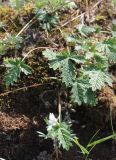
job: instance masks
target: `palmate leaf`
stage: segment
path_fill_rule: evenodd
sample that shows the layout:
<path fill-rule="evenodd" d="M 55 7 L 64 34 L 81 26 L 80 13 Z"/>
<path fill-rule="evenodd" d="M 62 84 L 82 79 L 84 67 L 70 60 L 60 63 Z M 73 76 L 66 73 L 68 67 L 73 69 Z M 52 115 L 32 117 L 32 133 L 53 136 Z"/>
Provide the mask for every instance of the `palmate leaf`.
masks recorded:
<path fill-rule="evenodd" d="M 4 40 L 4 45 L 5 43 L 6 48 L 13 49 L 19 49 L 20 48 L 23 41 L 23 38 L 20 36 L 10 35 L 7 37 L 8 38 Z"/>
<path fill-rule="evenodd" d="M 50 61 L 49 65 L 51 69 L 52 67 L 54 70 L 58 69 L 63 66 L 63 62 L 67 57 L 67 55 L 54 52 L 52 49 L 46 49 L 46 50 L 42 52 L 43 56 L 49 60 Z"/>
<path fill-rule="evenodd" d="M 72 140 L 74 136 L 72 133 L 71 128 L 70 130 L 70 125 L 65 122 L 57 122 L 57 123 L 53 125 L 50 127 L 49 126 L 48 134 L 47 133 L 46 138 L 51 138 L 53 140 L 57 141 L 59 145 L 59 147 L 61 147 L 66 150 L 69 150 L 72 145 Z"/>
<path fill-rule="evenodd" d="M 45 30 L 49 30 L 57 25 L 59 21 L 59 17 L 57 13 L 53 14 L 54 13 L 48 13 L 47 11 L 40 9 L 41 10 L 36 10 L 35 12 L 36 16 L 39 21 L 41 28 Z"/>
<path fill-rule="evenodd" d="M 113 38 L 108 38 L 110 39 L 103 41 L 105 42 L 101 42 L 97 43 L 96 48 L 99 52 L 101 52 L 105 53 L 108 58 L 110 62 L 112 62 L 116 63 L 116 37 L 111 37 Z"/>
<path fill-rule="evenodd" d="M 29 66 L 24 63 L 24 61 L 23 61 L 19 58 L 13 58 L 15 59 L 11 58 L 7 59 L 9 58 L 5 59 L 4 60 L 4 64 L 6 68 L 6 71 L 4 79 L 5 83 L 7 86 L 12 85 L 15 83 L 13 82 L 17 82 L 17 81 L 20 76 L 21 72 L 22 72 L 27 75 L 31 73 L 31 70 Z"/>
<path fill-rule="evenodd" d="M 55 69 L 53 70 L 59 69 L 60 73 L 61 71 L 62 82 L 65 83 L 65 84 L 67 87 L 71 85 L 73 82 L 76 76 L 75 69 L 75 63 L 79 63 L 77 64 L 84 63 L 85 61 L 85 60 L 84 56 L 71 54 L 70 53 L 70 56 L 68 52 L 63 53 L 61 52 L 62 53 L 57 53 L 50 49 L 47 49 L 44 51 L 43 52 L 44 57 L 48 59 L 50 62 L 49 64 L 51 68 Z"/>
<path fill-rule="evenodd" d="M 60 118 L 56 118 L 53 113 L 50 113 L 49 118 L 49 120 L 48 118 L 46 122 L 47 126 L 47 133 L 48 131 L 47 135 L 44 134 L 40 132 L 40 136 L 43 136 L 45 138 L 51 138 L 53 141 L 58 142 L 59 146 L 59 147 L 63 147 L 63 149 L 69 150 L 69 149 L 72 145 L 72 140 L 74 136 L 74 134 L 72 134 L 71 125 L 63 121 L 61 122 L 60 123 L 58 119 Z"/>

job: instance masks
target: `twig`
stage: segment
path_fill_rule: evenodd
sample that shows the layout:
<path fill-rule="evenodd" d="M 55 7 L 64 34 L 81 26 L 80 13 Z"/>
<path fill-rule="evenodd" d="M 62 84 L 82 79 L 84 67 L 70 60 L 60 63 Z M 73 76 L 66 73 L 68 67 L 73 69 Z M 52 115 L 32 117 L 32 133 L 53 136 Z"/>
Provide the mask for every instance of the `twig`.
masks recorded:
<path fill-rule="evenodd" d="M 24 56 L 25 57 L 21 60 L 23 61 L 27 58 L 29 54 L 30 54 L 34 51 L 40 49 L 48 49 L 52 47 L 37 47 L 32 49 Z M 55 47 L 54 49 L 56 49 Z"/>
<path fill-rule="evenodd" d="M 51 83 L 47 83 L 43 84 L 35 84 L 28 86 L 23 87 L 10 91 L 3 93 L 0 94 L 0 97 L 3 96 L 7 95 L 11 93 L 17 92 L 22 90 L 26 90 L 30 88 L 41 86 L 42 86 L 46 84 L 50 84 Z"/>
<path fill-rule="evenodd" d="M 83 13 L 74 17 L 62 25 L 60 26 L 62 27 L 66 26 L 66 25 L 75 20 L 83 16 L 87 13 L 87 11 Z M 103 1 L 101 0 L 100 0 L 91 8 L 93 9 L 97 6 Z"/>
<path fill-rule="evenodd" d="M 112 107 L 110 105 L 110 119 L 111 127 L 113 135 L 115 134 L 114 128 L 113 125 L 112 112 Z"/>
<path fill-rule="evenodd" d="M 103 0 L 99 0 L 93 7 L 94 8 L 98 6 L 102 1 Z"/>
<path fill-rule="evenodd" d="M 63 27 L 65 26 L 76 19 L 80 18 L 82 15 L 83 17 L 86 12 L 83 13 L 75 17 L 73 17 L 73 18 L 62 25 L 60 26 Z"/>
<path fill-rule="evenodd" d="M 27 28 L 28 28 L 31 23 L 32 23 L 35 18 L 34 16 L 26 25 L 22 28 L 16 36 L 17 37 Z"/>

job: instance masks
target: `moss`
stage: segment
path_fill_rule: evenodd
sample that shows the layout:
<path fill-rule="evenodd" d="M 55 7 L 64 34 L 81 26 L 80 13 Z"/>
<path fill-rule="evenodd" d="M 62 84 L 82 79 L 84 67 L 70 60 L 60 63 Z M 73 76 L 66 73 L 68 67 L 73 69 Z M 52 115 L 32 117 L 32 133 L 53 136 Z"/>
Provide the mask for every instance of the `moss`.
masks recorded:
<path fill-rule="evenodd" d="M 20 15 L 25 16 L 33 12 L 35 7 L 34 3 L 28 3 L 24 4 L 24 5 L 19 12 Z"/>

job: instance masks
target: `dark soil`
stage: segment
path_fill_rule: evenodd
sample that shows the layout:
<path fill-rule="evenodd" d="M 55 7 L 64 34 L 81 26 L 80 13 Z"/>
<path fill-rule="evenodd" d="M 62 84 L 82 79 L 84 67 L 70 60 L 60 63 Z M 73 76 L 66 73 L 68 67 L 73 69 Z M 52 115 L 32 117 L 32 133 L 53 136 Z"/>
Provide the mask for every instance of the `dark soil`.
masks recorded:
<path fill-rule="evenodd" d="M 5 110 L 4 107 L 0 113 L 0 157 L 4 158 L 7 160 L 49 160 L 54 159 L 52 155 L 53 155 L 53 146 L 52 141 L 44 140 L 38 136 L 37 131 L 46 132 L 45 124 L 43 119 L 51 112 L 57 115 L 57 91 L 53 85 L 46 85 L 43 87 L 38 87 L 34 89 L 29 89 L 23 93 L 21 92 L 9 94 L 9 97 L 7 98 L 5 103 L 10 100 L 14 102 L 14 107 Z M 69 110 L 70 115 L 73 123 L 72 127 L 74 131 L 78 136 L 81 144 L 85 146 L 89 141 L 96 131 L 100 129 L 100 131 L 96 139 L 108 136 L 112 133 L 109 116 L 109 109 L 104 107 L 89 108 L 89 107 L 82 106 L 80 107 L 75 107 L 75 111 Z M 116 160 L 116 140 L 111 140 L 96 146 L 94 150 L 90 153 L 89 159 L 96 160 Z M 79 151 L 79 149 L 75 146 L 67 152 L 63 150 L 60 152 L 62 153 L 60 159 L 65 160 L 71 159 L 72 160 L 82 160 L 82 155 Z M 62 95 L 62 103 L 67 100 L 65 96 L 65 99 Z M 116 128 L 116 121 L 113 120 L 115 130 Z"/>

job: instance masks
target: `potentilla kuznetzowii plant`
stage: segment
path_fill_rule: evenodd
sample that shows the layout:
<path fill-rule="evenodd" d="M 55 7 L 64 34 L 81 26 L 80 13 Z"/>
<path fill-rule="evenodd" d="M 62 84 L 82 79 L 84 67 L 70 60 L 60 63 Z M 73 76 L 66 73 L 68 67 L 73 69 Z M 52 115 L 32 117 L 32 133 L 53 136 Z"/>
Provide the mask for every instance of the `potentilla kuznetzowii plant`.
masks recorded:
<path fill-rule="evenodd" d="M 75 144 L 76 144 L 84 156 L 84 159 L 87 160 L 88 156 L 93 148 L 98 144 L 115 137 L 115 134 L 96 141 L 91 140 L 87 146 L 85 147 L 80 144 L 77 136 L 73 133 L 72 128 L 72 122 L 66 121 L 64 113 L 62 115 L 61 97 L 60 92 L 62 88 L 68 93 L 69 97 L 69 101 L 72 105 L 81 106 L 81 105 L 96 106 L 98 102 L 98 98 L 97 97 L 102 88 L 106 86 L 113 87 L 113 80 L 112 75 L 109 71 L 109 67 L 116 63 L 116 19 L 112 23 L 112 27 L 109 31 L 105 31 L 98 25 L 87 25 L 84 21 L 84 16 L 86 13 L 86 11 L 77 17 L 71 17 L 71 19 L 65 22 L 63 18 L 63 23 L 60 22 L 62 18 L 61 15 L 65 16 L 65 14 L 71 10 L 78 8 L 77 4 L 71 0 L 32 0 L 33 6 L 32 12 L 30 16 L 25 17 L 20 20 L 24 23 L 29 17 L 29 22 L 26 23 L 21 30 L 18 31 L 17 26 L 10 20 L 14 24 L 15 32 L 9 34 L 5 25 L 1 21 L 0 28 L 1 29 L 6 32 L 5 36 L 0 42 L 0 55 L 2 58 L 2 65 L 0 65 L 6 69 L 4 74 L 3 81 L 7 87 L 11 86 L 18 82 L 18 80 L 21 76 L 21 74 L 28 75 L 32 73 L 32 69 L 28 63 L 28 56 L 33 52 L 41 49 L 42 53 L 42 58 L 47 61 L 49 66 L 54 72 L 57 76 L 51 78 L 54 78 L 57 84 L 58 90 L 58 114 L 50 113 L 49 114 L 45 121 L 47 133 L 45 134 L 39 131 L 38 130 L 39 136 L 45 139 L 50 139 L 53 141 L 54 151 L 57 160 L 58 160 L 61 153 L 61 148 L 68 151 Z M 18 15 L 21 7 L 25 5 L 27 1 L 30 3 L 30 1 L 18 0 L 10 0 L 8 5 L 14 9 Z M 78 22 L 79 24 L 75 25 L 75 30 L 69 33 L 66 28 L 62 28 L 77 18 L 81 18 Z M 45 43 L 44 46 L 45 47 L 35 46 L 41 43 L 34 44 L 37 36 L 35 32 L 39 32 L 39 37 L 38 39 L 42 37 L 42 44 Z M 58 31 L 61 37 L 61 39 L 56 38 L 54 43 L 50 37 L 50 33 L 58 33 L 55 31 Z M 93 38 L 94 36 L 108 32 L 108 37 L 101 40 L 102 39 Z M 24 46 L 29 41 L 29 45 L 33 44 L 35 47 L 25 53 L 22 53 L 26 50 Z M 29 30 L 28 30 L 32 26 L 33 33 Z M 60 40 L 60 44 L 56 43 Z M 32 43 L 29 40 L 33 39 Z M 30 35 L 27 36 L 28 31 Z M 52 45 L 56 47 L 51 48 Z M 12 56 L 9 56 L 11 52 Z M 18 33 L 16 34 L 16 30 Z"/>

